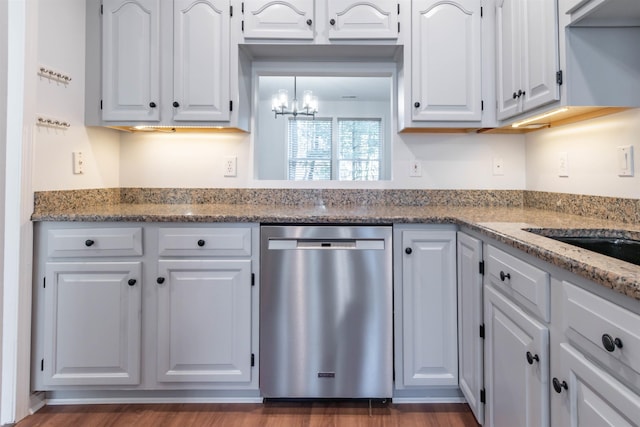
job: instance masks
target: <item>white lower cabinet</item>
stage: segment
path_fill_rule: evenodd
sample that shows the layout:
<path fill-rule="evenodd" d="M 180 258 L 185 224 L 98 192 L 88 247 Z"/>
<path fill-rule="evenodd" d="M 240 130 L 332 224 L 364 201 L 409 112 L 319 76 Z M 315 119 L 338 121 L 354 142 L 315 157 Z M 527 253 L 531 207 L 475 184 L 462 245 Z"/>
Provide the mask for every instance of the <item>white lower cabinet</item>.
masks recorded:
<path fill-rule="evenodd" d="M 216 260 L 206 259 L 202 260 L 159 260 L 157 327 L 157 379 L 161 382 L 249 382 L 251 377 L 251 260 Z"/>
<path fill-rule="evenodd" d="M 482 260 L 482 241 L 463 232 L 457 232 L 457 239 L 458 305 L 458 350 L 459 372 L 459 387 L 478 422 L 483 425 L 484 419 L 484 406 L 482 394 L 484 393 L 483 366 L 483 338 L 484 334 L 483 311 L 483 276 L 484 264 Z"/>
<path fill-rule="evenodd" d="M 150 224 L 46 222 L 36 224 L 35 233 L 32 361 L 32 391 L 81 392 L 100 399 L 100 392 L 173 390 L 179 391 L 198 390 L 223 396 L 231 389 L 236 396 L 258 396 L 258 323 L 257 318 L 259 285 L 255 279 L 258 255 L 259 228 L 257 224 Z"/>
<path fill-rule="evenodd" d="M 458 386 L 457 316 L 456 265 L 456 229 L 403 228 L 399 226 L 394 228 L 394 239 L 401 239 L 401 278 L 396 274 L 396 281 L 401 280 L 401 324 L 396 320 L 396 334 L 402 334 L 401 361 L 396 351 L 396 388 L 418 386 Z"/>
<path fill-rule="evenodd" d="M 636 426 L 640 425 L 640 396 L 629 389 L 603 370 L 595 365 L 582 354 L 567 343 L 562 343 L 560 347 L 560 364 L 563 378 L 553 377 L 552 384 L 554 389 L 558 396 L 554 397 L 562 400 L 562 418 L 557 425 L 566 426 L 613 426 L 617 427 Z"/>
<path fill-rule="evenodd" d="M 486 399 L 485 426 L 549 426 L 549 331 L 547 327 L 530 316 L 514 303 L 491 286 L 485 286 L 484 301 L 486 335 L 485 354 L 485 373 Z"/>
<path fill-rule="evenodd" d="M 43 284 L 44 298 L 44 350 L 40 368 L 43 373 L 43 383 L 48 386 L 115 385 L 137 385 L 140 379 L 141 317 L 141 262 L 51 262 L 46 264 L 46 280 Z"/>

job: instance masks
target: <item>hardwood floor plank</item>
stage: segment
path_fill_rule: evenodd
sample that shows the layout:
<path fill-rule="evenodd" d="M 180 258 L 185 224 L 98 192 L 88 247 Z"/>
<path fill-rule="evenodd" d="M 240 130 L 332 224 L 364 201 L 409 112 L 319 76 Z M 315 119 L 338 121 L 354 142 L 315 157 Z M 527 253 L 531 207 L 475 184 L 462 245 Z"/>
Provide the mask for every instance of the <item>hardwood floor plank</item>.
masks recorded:
<path fill-rule="evenodd" d="M 263 404 L 215 404 L 89 405 L 48 406 L 18 423 L 16 427 L 67 427 L 71 426 L 92 427 L 118 427 L 122 426 L 151 427 L 338 427 L 479 427 L 467 405 L 463 404 L 386 404 L 374 403 L 370 414 L 368 402 L 346 401 L 344 402 L 270 402 Z"/>

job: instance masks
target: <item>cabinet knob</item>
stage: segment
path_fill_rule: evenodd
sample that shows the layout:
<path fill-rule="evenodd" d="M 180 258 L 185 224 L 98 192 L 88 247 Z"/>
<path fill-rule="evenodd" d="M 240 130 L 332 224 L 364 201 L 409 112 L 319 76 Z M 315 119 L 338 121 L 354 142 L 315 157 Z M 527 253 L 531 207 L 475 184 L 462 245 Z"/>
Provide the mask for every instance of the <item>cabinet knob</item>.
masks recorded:
<path fill-rule="evenodd" d="M 415 102 L 414 105 L 415 108 L 419 108 L 421 104 L 419 103 L 421 102 Z"/>
<path fill-rule="evenodd" d="M 518 95 L 515 91 L 512 96 L 514 98 L 512 99 L 517 99 L 518 97 Z"/>
<path fill-rule="evenodd" d="M 85 242 L 85 246 L 90 247 L 94 245 L 95 241 L 90 239 L 87 239 Z"/>
<path fill-rule="evenodd" d="M 405 249 L 405 253 L 409 255 L 412 253 L 412 248 L 408 247 Z"/>
<path fill-rule="evenodd" d="M 531 365 L 533 365 L 534 361 L 539 362 L 539 357 L 537 354 L 533 355 L 532 354 L 530 351 L 527 351 L 526 356 L 527 362 Z"/>
<path fill-rule="evenodd" d="M 165 282 L 165 278 L 163 277 L 158 277 L 157 279 L 157 283 L 159 284 L 163 284 Z"/>
<path fill-rule="evenodd" d="M 505 279 L 509 279 L 511 278 L 510 273 L 505 273 L 502 271 L 501 270 L 499 276 L 502 282 L 506 281 L 505 280 Z"/>
<path fill-rule="evenodd" d="M 311 19 L 308 19 L 306 22 L 308 26 L 311 26 L 313 22 Z"/>
<path fill-rule="evenodd" d="M 553 387 L 554 389 L 557 393 L 561 393 L 562 391 L 562 389 L 567 390 L 568 390 L 568 386 L 566 382 L 567 381 L 564 381 L 560 382 L 555 376 L 552 380 Z"/>
<path fill-rule="evenodd" d="M 602 335 L 602 341 L 603 347 L 609 352 L 613 352 L 616 348 L 622 348 L 623 344 L 620 338 L 615 338 L 615 339 L 610 335 L 606 333 Z"/>
<path fill-rule="evenodd" d="M 335 19 L 330 19 L 330 25 L 333 25 L 331 26 L 335 25 L 336 22 Z"/>
<path fill-rule="evenodd" d="M 156 108 L 156 103 L 154 102 L 150 102 L 149 105 L 150 108 Z"/>
<path fill-rule="evenodd" d="M 177 108 L 181 105 L 176 101 L 174 101 L 172 105 L 173 105 L 174 108 Z"/>
<path fill-rule="evenodd" d="M 128 285 L 130 286 L 134 286 L 136 283 L 137 282 L 136 279 L 129 279 L 128 281 Z"/>
<path fill-rule="evenodd" d="M 200 240 L 197 241 L 197 245 L 200 247 L 206 246 L 204 245 L 206 244 L 205 240 L 200 239 Z"/>

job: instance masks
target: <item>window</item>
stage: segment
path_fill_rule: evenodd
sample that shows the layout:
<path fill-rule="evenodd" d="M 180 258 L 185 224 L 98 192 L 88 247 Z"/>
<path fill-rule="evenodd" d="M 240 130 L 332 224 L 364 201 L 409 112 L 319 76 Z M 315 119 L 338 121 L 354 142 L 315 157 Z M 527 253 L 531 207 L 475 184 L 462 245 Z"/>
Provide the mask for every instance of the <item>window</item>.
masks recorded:
<path fill-rule="evenodd" d="M 288 179 L 293 180 L 330 180 L 332 173 L 332 119 L 301 119 L 293 118 L 288 120 L 288 139 L 289 143 L 288 156 Z"/>
<path fill-rule="evenodd" d="M 380 180 L 381 137 L 381 119 L 372 120 L 368 119 L 354 119 L 350 120 L 338 119 L 338 150 L 339 180 L 364 181 Z"/>
<path fill-rule="evenodd" d="M 337 176 L 339 180 L 352 181 L 371 181 L 380 179 L 380 167 L 382 152 L 382 131 L 381 119 L 337 119 L 337 131 L 334 136 L 334 119 L 324 119 L 290 118 L 288 122 L 288 178 L 292 180 L 330 180 Z"/>

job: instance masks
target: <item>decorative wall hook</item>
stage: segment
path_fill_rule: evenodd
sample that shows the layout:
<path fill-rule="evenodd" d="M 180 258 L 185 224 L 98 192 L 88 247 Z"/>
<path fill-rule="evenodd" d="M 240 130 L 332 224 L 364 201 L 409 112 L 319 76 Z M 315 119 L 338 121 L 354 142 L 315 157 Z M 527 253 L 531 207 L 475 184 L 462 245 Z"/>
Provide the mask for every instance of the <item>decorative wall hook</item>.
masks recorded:
<path fill-rule="evenodd" d="M 65 83 L 69 83 L 72 79 L 71 77 L 60 72 L 41 66 L 38 71 L 38 74 L 44 77 L 52 80 L 56 80 Z"/>
<path fill-rule="evenodd" d="M 38 117 L 37 118 L 37 125 L 58 128 L 63 129 L 67 129 L 72 125 L 66 121 L 62 121 L 55 119 L 40 116 Z"/>

